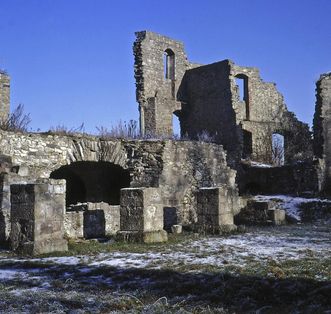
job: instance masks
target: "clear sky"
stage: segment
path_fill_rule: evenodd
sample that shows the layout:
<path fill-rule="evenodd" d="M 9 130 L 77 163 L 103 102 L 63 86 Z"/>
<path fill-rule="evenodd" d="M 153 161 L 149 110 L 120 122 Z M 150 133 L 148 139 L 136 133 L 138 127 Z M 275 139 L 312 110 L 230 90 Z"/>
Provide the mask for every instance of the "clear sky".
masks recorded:
<path fill-rule="evenodd" d="M 25 110 L 31 114 L 33 130 L 48 130 L 51 126 L 62 125 L 75 128 L 84 122 L 87 130 L 94 133 L 96 125 L 108 127 L 120 120 L 138 119 L 138 106 L 135 100 L 132 45 L 135 38 L 134 31 L 150 30 L 184 41 L 189 61 L 206 64 L 229 58 L 239 65 L 259 67 L 263 80 L 277 83 L 278 89 L 284 96 L 289 109 L 295 112 L 299 119 L 311 124 L 315 100 L 315 82 L 321 73 L 331 71 L 331 0 L 182 0 L 120 0 L 0 0 L 0 68 L 7 70 L 11 77 L 11 108 L 22 102 L 25 106 Z"/>

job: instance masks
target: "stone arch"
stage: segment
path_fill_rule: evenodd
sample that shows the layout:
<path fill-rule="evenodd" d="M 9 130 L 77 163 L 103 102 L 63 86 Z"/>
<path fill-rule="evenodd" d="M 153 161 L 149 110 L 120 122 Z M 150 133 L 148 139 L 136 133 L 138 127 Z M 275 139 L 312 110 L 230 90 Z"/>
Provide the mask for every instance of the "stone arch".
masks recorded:
<path fill-rule="evenodd" d="M 62 166 L 51 173 L 49 178 L 60 179 L 65 179 L 67 184 L 66 201 L 66 205 L 89 202 L 95 203 L 104 202 L 113 205 L 118 205 L 120 202 L 120 189 L 126 187 L 130 187 L 130 175 L 129 171 L 113 163 L 102 161 L 77 161 L 68 165 Z"/>
<path fill-rule="evenodd" d="M 101 161 L 110 162 L 120 166 L 126 169 L 127 167 L 127 155 L 125 150 L 122 144 L 121 140 L 116 141 L 116 140 L 109 141 L 100 139 L 93 141 L 86 139 L 80 140 L 74 140 L 70 148 L 67 152 L 67 164 L 79 161 Z"/>

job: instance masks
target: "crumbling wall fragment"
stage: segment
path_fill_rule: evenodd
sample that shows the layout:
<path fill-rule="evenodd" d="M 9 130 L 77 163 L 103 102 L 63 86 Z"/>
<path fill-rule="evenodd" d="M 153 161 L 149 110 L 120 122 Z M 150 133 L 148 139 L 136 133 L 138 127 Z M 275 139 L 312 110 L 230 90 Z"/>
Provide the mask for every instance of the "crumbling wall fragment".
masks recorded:
<path fill-rule="evenodd" d="M 4 120 L 7 119 L 10 111 L 10 78 L 8 74 L 3 71 L 0 70 L 0 120 Z"/>
<path fill-rule="evenodd" d="M 331 194 L 331 124 L 331 73 L 321 74 L 319 79 L 316 83 L 316 104 L 313 124 L 314 140 L 314 152 L 317 158 L 319 158 L 321 170 L 320 177 L 320 190 L 329 195 Z"/>

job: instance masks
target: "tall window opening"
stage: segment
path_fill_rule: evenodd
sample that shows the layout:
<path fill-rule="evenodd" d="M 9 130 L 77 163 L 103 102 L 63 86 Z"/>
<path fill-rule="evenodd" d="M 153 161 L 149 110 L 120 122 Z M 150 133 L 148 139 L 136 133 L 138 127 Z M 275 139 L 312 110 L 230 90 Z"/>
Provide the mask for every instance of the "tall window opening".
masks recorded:
<path fill-rule="evenodd" d="M 166 49 L 164 53 L 164 76 L 166 79 L 175 80 L 175 56 L 174 52 L 170 49 Z"/>
<path fill-rule="evenodd" d="M 277 166 L 281 166 L 284 165 L 285 157 L 284 140 L 284 136 L 278 133 L 273 133 L 272 136 L 272 160 L 273 164 Z"/>
<path fill-rule="evenodd" d="M 252 146 L 252 133 L 248 131 L 244 130 L 243 131 L 243 146 L 242 157 L 245 159 L 247 159 L 251 157 L 253 151 Z"/>
<path fill-rule="evenodd" d="M 176 113 L 173 113 L 172 118 L 173 137 L 176 138 L 180 138 L 181 135 L 180 124 L 179 118 Z"/>
<path fill-rule="evenodd" d="M 250 119 L 249 101 L 248 88 L 248 78 L 247 76 L 242 74 L 239 74 L 235 76 L 235 79 L 237 87 L 238 92 L 239 100 L 245 103 L 245 119 L 248 120 Z"/>

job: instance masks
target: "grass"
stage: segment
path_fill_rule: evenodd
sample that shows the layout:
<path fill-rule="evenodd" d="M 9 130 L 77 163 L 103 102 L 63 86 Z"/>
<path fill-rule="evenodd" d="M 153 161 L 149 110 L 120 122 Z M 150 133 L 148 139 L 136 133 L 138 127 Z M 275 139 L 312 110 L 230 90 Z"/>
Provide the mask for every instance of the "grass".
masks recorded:
<path fill-rule="evenodd" d="M 39 259 L 23 259 L 18 262 L 10 257 L 0 259 L 0 269 L 16 269 L 20 271 L 16 277 L 0 281 L 0 312 L 12 313 L 23 312 L 31 313 L 42 312 L 62 313 L 66 312 L 79 313 L 170 313 L 266 313 L 294 312 L 322 313 L 331 307 L 329 295 L 331 284 L 331 256 L 322 257 L 312 250 L 306 249 L 295 259 L 286 259 L 278 260 L 272 255 L 257 260 L 252 254 L 244 255 L 238 263 L 231 257 L 232 251 L 236 249 L 228 245 L 211 246 L 205 251 L 200 248 L 221 238 L 217 236 L 212 237 L 198 236 L 191 232 L 178 235 L 169 235 L 169 242 L 161 244 L 139 244 L 108 241 L 104 243 L 93 241 L 69 242 L 69 252 L 44 255 L 42 257 L 83 255 L 85 259 L 74 265 Z M 246 236 L 270 234 L 283 236 L 289 234 L 303 238 L 311 229 L 298 226 L 292 229 L 287 227 L 275 228 L 250 228 Z M 134 267 L 127 264 L 99 264 L 101 253 L 110 253 L 108 260 L 116 256 L 122 256 L 123 260 L 132 253 L 140 253 L 140 260 L 149 254 L 147 266 Z M 181 253 L 193 257 L 189 264 L 179 257 Z M 178 253 L 179 259 L 166 259 L 168 252 Z M 223 264 L 207 262 L 209 258 L 222 258 Z M 161 264 L 159 259 L 153 260 L 153 253 L 164 257 Z M 316 238 L 316 231 L 311 237 Z M 22 277 L 20 273 L 28 275 Z"/>

